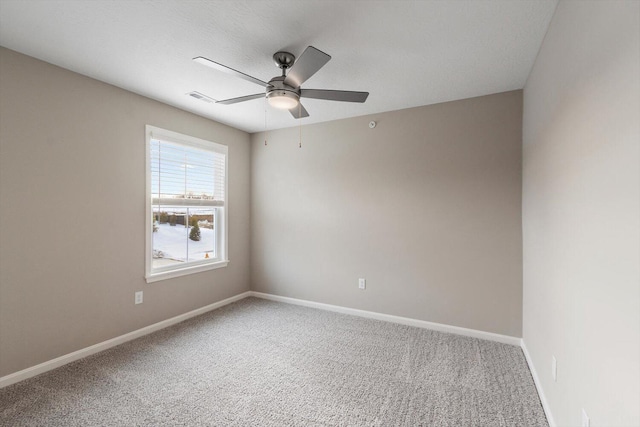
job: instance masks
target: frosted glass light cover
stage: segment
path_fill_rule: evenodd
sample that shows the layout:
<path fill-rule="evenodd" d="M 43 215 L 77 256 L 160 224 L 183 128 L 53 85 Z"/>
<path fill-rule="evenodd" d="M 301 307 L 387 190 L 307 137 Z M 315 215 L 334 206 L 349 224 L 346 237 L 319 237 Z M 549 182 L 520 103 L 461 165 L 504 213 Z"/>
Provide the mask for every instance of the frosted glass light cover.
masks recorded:
<path fill-rule="evenodd" d="M 274 92 L 270 93 L 267 99 L 270 105 L 276 108 L 289 110 L 297 106 L 299 102 L 296 96 L 288 92 Z"/>

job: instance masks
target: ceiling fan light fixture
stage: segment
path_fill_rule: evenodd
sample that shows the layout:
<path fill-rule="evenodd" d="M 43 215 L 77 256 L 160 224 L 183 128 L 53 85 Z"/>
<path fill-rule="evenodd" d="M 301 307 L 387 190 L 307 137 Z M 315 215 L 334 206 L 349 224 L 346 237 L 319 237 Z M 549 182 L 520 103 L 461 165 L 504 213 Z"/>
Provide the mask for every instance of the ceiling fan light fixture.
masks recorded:
<path fill-rule="evenodd" d="M 280 90 L 275 90 L 267 93 L 267 99 L 270 105 L 276 108 L 289 110 L 298 106 L 299 102 L 299 96 L 295 93 L 290 91 Z"/>

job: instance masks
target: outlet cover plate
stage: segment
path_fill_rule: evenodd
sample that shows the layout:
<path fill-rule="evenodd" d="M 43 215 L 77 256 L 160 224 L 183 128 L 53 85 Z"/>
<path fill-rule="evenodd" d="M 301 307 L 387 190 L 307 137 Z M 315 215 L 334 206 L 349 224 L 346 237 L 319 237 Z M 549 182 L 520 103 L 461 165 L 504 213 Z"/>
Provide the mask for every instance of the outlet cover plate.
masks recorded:
<path fill-rule="evenodd" d="M 366 279 L 362 278 L 359 278 L 359 282 L 358 283 L 359 289 L 363 290 L 366 289 Z"/>
<path fill-rule="evenodd" d="M 137 291 L 139 292 L 135 292 L 135 304 L 139 304 L 143 303 L 143 291 Z"/>

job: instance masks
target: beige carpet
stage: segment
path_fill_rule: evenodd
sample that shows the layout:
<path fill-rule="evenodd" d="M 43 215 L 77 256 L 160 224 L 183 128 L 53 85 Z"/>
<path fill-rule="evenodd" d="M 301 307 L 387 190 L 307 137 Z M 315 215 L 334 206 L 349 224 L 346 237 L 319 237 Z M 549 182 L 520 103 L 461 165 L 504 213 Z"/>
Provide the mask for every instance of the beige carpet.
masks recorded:
<path fill-rule="evenodd" d="M 0 390 L 0 426 L 452 426 L 548 426 L 529 371 L 519 347 L 253 298 L 249 298 L 15 385 Z"/>

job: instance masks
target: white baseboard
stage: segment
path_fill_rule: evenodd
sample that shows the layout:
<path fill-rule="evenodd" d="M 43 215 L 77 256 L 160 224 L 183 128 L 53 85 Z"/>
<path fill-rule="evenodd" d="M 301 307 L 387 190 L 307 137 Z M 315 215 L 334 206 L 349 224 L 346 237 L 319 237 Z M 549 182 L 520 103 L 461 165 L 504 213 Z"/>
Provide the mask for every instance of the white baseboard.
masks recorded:
<path fill-rule="evenodd" d="M 333 305 L 298 299 L 251 291 L 251 295 L 259 298 L 309 307 L 347 314 L 411 326 L 460 335 L 503 343 L 517 346 L 521 346 L 521 338 L 459 327 L 409 318 L 374 312 Z"/>
<path fill-rule="evenodd" d="M 165 328 L 245 298 L 251 296 L 269 300 L 310 307 L 405 325 L 493 341 L 522 347 L 532 372 L 546 412 L 548 408 L 534 370 L 523 343 L 520 338 L 420 320 L 345 307 L 252 291 L 248 291 L 232 297 L 134 331 L 71 353 L 59 357 L 37 365 L 5 376 L 0 378 L 0 388 L 5 387 L 54 369 L 80 359 L 116 346 L 148 334 Z M 546 413 L 548 418 L 551 427 L 555 427 L 550 418 L 550 413 Z"/>
<path fill-rule="evenodd" d="M 108 340 L 59 357 L 54 359 L 20 371 L 5 376 L 0 378 L 0 388 L 2 388 L 51 370 L 88 356 L 124 343 L 148 334 L 165 328 L 221 307 L 250 296 L 252 292 L 248 291 L 229 298 L 174 317 Z"/>
<path fill-rule="evenodd" d="M 524 339 L 521 339 L 521 347 L 530 370 L 542 405 L 544 411 L 549 425 L 549 427 L 555 427 L 557 426 L 553 417 L 545 395 L 543 390 L 542 385 L 529 353 L 525 344 Z"/>

